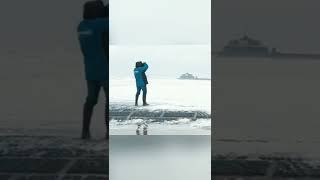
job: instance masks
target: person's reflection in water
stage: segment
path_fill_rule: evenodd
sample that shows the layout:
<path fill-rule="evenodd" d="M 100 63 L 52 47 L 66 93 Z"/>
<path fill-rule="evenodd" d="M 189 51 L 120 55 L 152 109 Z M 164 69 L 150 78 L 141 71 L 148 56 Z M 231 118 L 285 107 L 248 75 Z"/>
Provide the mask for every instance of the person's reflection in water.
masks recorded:
<path fill-rule="evenodd" d="M 143 125 L 143 135 L 148 135 L 148 126 L 147 122 L 141 122 L 143 123 L 139 123 L 137 124 L 136 135 L 141 135 L 140 130 Z"/>
<path fill-rule="evenodd" d="M 87 83 L 87 95 L 83 110 L 83 124 L 81 138 L 84 139 L 91 139 L 90 129 L 90 125 L 91 119 L 93 112 L 94 107 L 97 103 L 100 90 L 103 88 L 105 95 L 106 102 L 105 107 L 106 138 L 108 139 L 109 135 L 108 100 L 108 76 L 109 38 L 109 26 L 108 21 L 109 11 L 109 7 L 104 5 L 102 1 L 89 1 L 84 4 L 83 15 L 83 19 L 80 23 L 78 27 L 78 36 L 82 53 L 84 57 L 85 76 Z"/>

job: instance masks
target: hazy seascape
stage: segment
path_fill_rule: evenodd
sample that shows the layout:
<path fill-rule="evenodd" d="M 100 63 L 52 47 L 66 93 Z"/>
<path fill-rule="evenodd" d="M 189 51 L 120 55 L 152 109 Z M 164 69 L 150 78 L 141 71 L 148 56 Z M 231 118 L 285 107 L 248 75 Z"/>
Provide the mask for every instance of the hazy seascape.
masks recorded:
<path fill-rule="evenodd" d="M 214 91 L 215 107 L 217 112 L 213 130 L 215 147 L 212 153 L 219 154 L 235 153 L 240 154 L 294 154 L 298 156 L 306 156 L 319 157 L 319 153 L 313 149 L 319 149 L 320 139 L 318 131 L 320 127 L 319 117 L 320 99 L 319 93 L 320 91 L 320 60 L 300 59 L 293 59 L 251 58 L 226 58 L 216 57 L 214 62 L 216 74 L 216 82 Z"/>

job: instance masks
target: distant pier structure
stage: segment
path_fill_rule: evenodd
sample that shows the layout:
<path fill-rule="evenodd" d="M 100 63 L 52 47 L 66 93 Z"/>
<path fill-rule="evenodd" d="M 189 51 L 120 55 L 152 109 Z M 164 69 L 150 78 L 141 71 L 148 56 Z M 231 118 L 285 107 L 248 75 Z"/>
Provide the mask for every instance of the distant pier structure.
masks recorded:
<path fill-rule="evenodd" d="M 209 78 L 200 78 L 196 76 L 193 76 L 195 75 L 188 73 L 184 73 L 186 74 L 182 74 L 179 78 L 178 76 L 178 79 L 183 80 L 212 80 Z"/>
<path fill-rule="evenodd" d="M 261 41 L 248 36 L 249 35 L 245 34 L 240 38 L 231 40 L 224 46 L 222 51 L 218 52 L 215 53 L 215 57 L 223 56 L 230 57 L 268 57 L 273 58 L 302 59 L 316 59 L 320 60 L 320 54 L 295 53 L 288 53 L 280 52 L 277 48 L 273 47 L 269 47 L 266 45 Z"/>
<path fill-rule="evenodd" d="M 261 41 L 254 39 L 245 34 L 240 39 L 230 40 L 226 46 L 224 46 L 223 50 L 220 54 L 219 52 L 220 55 L 229 56 L 269 56 L 270 54 L 268 46 L 264 45 Z"/>

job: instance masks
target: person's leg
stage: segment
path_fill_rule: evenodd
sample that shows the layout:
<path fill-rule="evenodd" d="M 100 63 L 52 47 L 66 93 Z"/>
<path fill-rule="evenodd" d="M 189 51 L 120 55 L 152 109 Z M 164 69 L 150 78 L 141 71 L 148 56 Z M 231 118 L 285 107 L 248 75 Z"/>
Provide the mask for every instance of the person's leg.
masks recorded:
<path fill-rule="evenodd" d="M 90 125 L 91 119 L 93 112 L 94 106 L 97 104 L 99 92 L 100 90 L 100 85 L 98 82 L 94 81 L 87 81 L 87 95 L 85 103 L 83 109 L 83 122 L 82 135 L 82 139 L 86 139 L 90 138 Z"/>
<path fill-rule="evenodd" d="M 138 101 L 141 90 L 141 87 L 137 87 L 137 90 L 135 100 L 135 106 L 138 106 Z"/>
<path fill-rule="evenodd" d="M 109 91 L 108 82 L 106 81 L 105 83 L 104 81 L 102 85 L 105 93 L 105 117 L 106 133 L 106 139 L 109 139 Z"/>
<path fill-rule="evenodd" d="M 147 86 L 146 85 L 142 88 L 143 94 L 143 106 L 145 106 L 149 105 L 146 101 L 147 90 Z"/>

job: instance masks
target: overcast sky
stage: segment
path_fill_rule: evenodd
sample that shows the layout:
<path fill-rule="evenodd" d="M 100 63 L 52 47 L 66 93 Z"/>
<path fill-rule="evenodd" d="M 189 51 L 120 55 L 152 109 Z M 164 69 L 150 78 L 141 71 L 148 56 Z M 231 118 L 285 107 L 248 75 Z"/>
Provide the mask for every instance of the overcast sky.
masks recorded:
<path fill-rule="evenodd" d="M 140 60 L 147 61 L 150 66 L 149 77 L 154 77 L 158 76 L 175 78 L 186 72 L 193 73 L 198 76 L 203 77 L 210 77 L 211 60 L 210 55 L 211 31 L 211 0 L 156 0 L 110 0 L 110 36 L 111 44 L 118 45 L 111 49 L 110 62 L 110 77 L 132 77 L 132 71 L 135 61 Z M 154 46 L 152 45 L 186 45 L 186 46 Z M 188 46 L 189 45 L 197 45 L 195 46 Z"/>
<path fill-rule="evenodd" d="M 262 40 L 270 46 L 278 48 L 282 51 L 320 53 L 320 24 L 317 19 L 320 15 L 320 1 L 316 0 L 215 0 L 213 12 L 213 42 L 215 49 L 221 48 L 228 40 L 239 37 L 245 31 L 255 38 Z M 110 37 L 113 44 L 177 44 L 203 44 L 210 43 L 210 4 L 210 0 L 200 0 L 196 1 L 186 0 L 161 0 L 156 1 L 150 0 L 110 0 Z M 82 15 L 82 7 L 85 0 L 34 0 L 22 1 L 0 0 L 0 19 L 1 23 L 0 38 L 0 49 L 21 49 L 27 51 L 51 50 L 57 48 L 79 50 L 77 36 L 75 32 Z"/>
<path fill-rule="evenodd" d="M 71 49 L 78 50 L 78 45 L 76 29 L 82 17 L 82 7 L 85 0 L 31 0 L 23 1 L 1 0 L 0 3 L 0 19 L 1 23 L 0 36 L 0 46 L 1 50 L 12 49 L 19 51 L 30 52 L 32 51 L 40 53 L 43 51 L 53 51 L 56 49 L 64 49 L 67 51 Z"/>
<path fill-rule="evenodd" d="M 318 20 L 320 16 L 320 1 L 316 0 L 214 0 L 213 19 L 214 24 L 213 33 L 214 43 L 215 50 L 220 49 L 228 40 L 239 37 L 242 34 L 246 32 L 253 37 L 262 40 L 270 46 L 278 48 L 282 51 L 291 52 L 320 53 L 320 24 Z"/>
<path fill-rule="evenodd" d="M 110 0 L 110 33 L 111 43 L 116 44 L 210 44 L 211 26 L 211 0 L 200 0 L 196 1 L 192 0 Z"/>
<path fill-rule="evenodd" d="M 112 44 L 120 45 L 137 44 L 209 44 L 211 32 L 210 0 L 200 0 L 196 2 L 192 0 L 114 0 L 110 0 L 110 39 Z M 86 0 L 34 0 L 22 1 L 0 0 L 0 22 L 1 20 L 0 46 L 1 50 L 10 49 L 23 50 L 27 52 L 31 51 L 50 50 L 57 48 L 78 50 L 78 43 L 77 39 L 76 28 L 82 17 L 82 7 Z"/>

